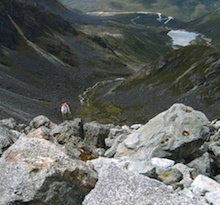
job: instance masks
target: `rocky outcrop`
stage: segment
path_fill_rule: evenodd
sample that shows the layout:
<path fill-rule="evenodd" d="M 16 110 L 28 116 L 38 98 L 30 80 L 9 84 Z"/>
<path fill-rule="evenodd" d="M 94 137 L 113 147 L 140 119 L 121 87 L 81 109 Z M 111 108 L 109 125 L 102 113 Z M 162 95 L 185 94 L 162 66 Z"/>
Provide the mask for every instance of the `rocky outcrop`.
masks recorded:
<path fill-rule="evenodd" d="M 199 205 L 199 203 L 192 200 L 186 197 L 179 195 L 167 187 L 162 183 L 154 179 L 151 179 L 145 176 L 134 173 L 121 168 L 113 164 L 108 165 L 103 165 L 101 168 L 97 169 L 99 176 L 99 180 L 96 185 L 95 189 L 92 190 L 89 195 L 87 195 L 82 205 L 102 205 L 106 204 L 111 205 L 118 205 L 133 204 L 137 205 L 156 204 L 160 204 L 173 205 L 179 204 L 186 205 L 190 204 L 193 205 Z"/>
<path fill-rule="evenodd" d="M 197 150 L 204 142 L 209 136 L 208 120 L 202 112 L 196 111 L 192 108 L 181 104 L 174 104 L 171 108 L 158 115 L 152 119 L 145 125 L 139 129 L 128 136 L 124 142 L 119 145 L 116 153 L 116 157 L 124 158 L 129 157 L 129 159 L 138 160 L 145 160 L 149 159 L 153 157 L 163 157 L 170 158 L 176 160 L 180 160 L 185 158 L 189 156 Z"/>
<path fill-rule="evenodd" d="M 31 132 L 27 136 L 23 135 L 9 148 L 3 154 L 0 161 L 0 172 L 5 174 L 1 174 L 0 179 L 1 204 L 13 204 L 22 203 L 45 204 L 81 204 L 84 197 L 94 186 L 97 179 L 96 173 L 88 168 L 85 163 L 79 160 L 70 158 L 65 152 L 63 148 L 48 141 L 43 138 L 43 133 L 41 128 Z"/>
<path fill-rule="evenodd" d="M 28 125 L 20 124 L 11 118 L 0 121 L 0 146 L 1 150 L 0 167 L 0 200 L 2 205 L 11 204 L 68 204 L 98 205 L 113 204 L 134 204 L 138 205 L 153 204 L 172 204 L 213 205 L 219 205 L 220 185 L 220 174 L 218 144 L 220 139 L 219 135 L 220 131 L 219 120 L 210 122 L 203 113 L 182 104 L 174 104 L 171 108 L 156 116 L 145 125 L 121 126 L 99 124 L 98 122 L 85 123 L 78 118 L 58 124 L 52 122 L 45 116 L 38 116 L 31 120 Z"/>

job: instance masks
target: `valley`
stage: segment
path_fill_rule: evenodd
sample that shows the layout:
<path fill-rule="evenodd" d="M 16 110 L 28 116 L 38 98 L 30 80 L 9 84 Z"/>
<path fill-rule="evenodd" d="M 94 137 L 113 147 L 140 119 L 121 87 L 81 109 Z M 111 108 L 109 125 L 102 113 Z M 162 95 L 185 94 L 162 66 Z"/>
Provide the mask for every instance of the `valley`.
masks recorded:
<path fill-rule="evenodd" d="M 177 102 L 181 102 L 202 110 L 211 118 L 217 118 L 220 114 L 218 110 L 219 102 L 219 60 L 218 34 L 219 28 L 209 22 L 218 22 L 219 16 L 218 10 L 211 14 L 191 22 L 183 22 L 174 17 L 159 12 L 137 11 L 92 11 L 85 13 L 74 10 L 69 10 L 56 0 L 24 1 L 15 0 L 9 1 L 3 0 L 0 4 L 1 12 L 0 19 L 2 23 L 0 30 L 1 39 L 0 60 L 0 118 L 12 117 L 25 123 L 37 115 L 44 114 L 54 121 L 59 123 L 62 119 L 59 112 L 59 105 L 66 100 L 71 106 L 74 117 L 82 118 L 85 122 L 94 120 L 103 123 L 127 124 L 138 123 L 145 123 L 148 119 Z M 191 38 L 183 42 L 189 34 Z M 210 32 L 215 28 L 216 32 Z"/>

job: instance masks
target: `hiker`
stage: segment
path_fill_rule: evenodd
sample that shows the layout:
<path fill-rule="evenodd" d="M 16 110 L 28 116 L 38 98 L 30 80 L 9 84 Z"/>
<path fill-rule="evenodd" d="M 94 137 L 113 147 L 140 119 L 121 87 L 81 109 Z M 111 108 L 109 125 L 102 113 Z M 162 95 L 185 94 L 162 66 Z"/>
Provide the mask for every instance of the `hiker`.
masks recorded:
<path fill-rule="evenodd" d="M 71 111 L 69 105 L 65 102 L 61 104 L 60 109 L 62 115 L 63 121 L 65 120 L 69 120 L 72 116 Z"/>

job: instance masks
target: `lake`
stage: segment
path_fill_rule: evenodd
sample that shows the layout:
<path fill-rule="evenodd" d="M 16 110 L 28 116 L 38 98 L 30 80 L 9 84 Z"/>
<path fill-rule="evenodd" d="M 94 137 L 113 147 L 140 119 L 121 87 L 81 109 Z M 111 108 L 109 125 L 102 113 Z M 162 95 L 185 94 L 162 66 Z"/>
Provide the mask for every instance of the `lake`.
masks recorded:
<path fill-rule="evenodd" d="M 171 37 L 173 41 L 173 45 L 175 49 L 175 46 L 185 46 L 189 45 L 191 41 L 196 39 L 197 36 L 199 36 L 199 34 L 194 32 L 190 32 L 185 30 L 173 30 L 169 31 L 167 35 Z"/>

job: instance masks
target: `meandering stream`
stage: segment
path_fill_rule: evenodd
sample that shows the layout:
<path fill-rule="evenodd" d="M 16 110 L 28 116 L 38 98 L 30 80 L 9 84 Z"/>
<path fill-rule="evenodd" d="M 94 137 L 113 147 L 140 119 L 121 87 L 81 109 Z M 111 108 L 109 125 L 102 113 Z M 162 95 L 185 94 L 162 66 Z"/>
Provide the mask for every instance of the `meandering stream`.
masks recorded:
<path fill-rule="evenodd" d="M 83 93 L 79 95 L 80 104 L 82 105 L 86 104 L 88 107 L 90 104 L 88 96 L 88 93 L 94 90 L 95 89 L 96 89 L 100 86 L 106 85 L 106 84 L 118 81 L 123 81 L 126 79 L 124 78 L 117 78 L 115 79 L 100 81 L 96 83 L 92 86 L 86 89 Z"/>
<path fill-rule="evenodd" d="M 166 34 L 171 37 L 173 41 L 173 48 L 176 49 L 180 46 L 186 46 L 188 45 L 198 37 L 202 40 L 210 44 L 211 40 L 207 38 L 203 35 L 199 33 L 186 31 L 187 30 L 171 30 Z M 85 105 L 89 106 L 90 104 L 88 94 L 92 91 L 96 89 L 100 86 L 106 85 L 106 84 L 118 81 L 123 81 L 126 79 L 122 78 L 115 78 L 117 79 L 100 81 L 88 88 L 81 94 L 80 93 L 79 98 L 81 105 L 87 104 Z M 142 17 L 138 14 L 152 14 L 152 12 L 104 12 L 100 11 L 102 12 L 90 12 L 86 14 L 92 15 L 111 16 L 113 16 L 119 14 L 132 14 L 136 13 L 137 15 L 136 17 L 131 19 L 132 24 L 136 24 L 136 22 L 134 22 Z M 156 20 L 159 21 L 164 24 L 168 24 L 170 21 L 174 19 L 172 16 L 164 17 L 162 17 L 162 14 L 158 12 Z"/>

